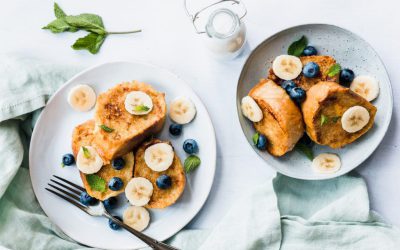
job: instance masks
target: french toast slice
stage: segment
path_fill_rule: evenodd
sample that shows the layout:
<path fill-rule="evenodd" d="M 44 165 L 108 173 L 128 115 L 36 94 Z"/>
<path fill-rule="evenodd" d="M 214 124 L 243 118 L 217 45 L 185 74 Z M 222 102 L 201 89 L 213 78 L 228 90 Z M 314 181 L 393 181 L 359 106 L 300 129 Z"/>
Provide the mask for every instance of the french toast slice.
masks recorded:
<path fill-rule="evenodd" d="M 275 156 L 282 156 L 287 152 L 292 150 L 297 142 L 302 136 L 304 132 L 304 126 L 302 116 L 299 108 L 290 98 L 284 89 L 271 80 L 261 79 L 259 83 L 250 90 L 249 95 L 254 99 L 261 109 L 263 113 L 263 120 L 254 123 L 255 129 L 260 133 L 266 136 L 268 140 L 267 149 L 269 153 Z"/>
<path fill-rule="evenodd" d="M 113 191 L 107 188 L 104 192 L 102 192 L 92 189 L 87 180 L 87 175 L 81 172 L 80 171 L 80 176 L 84 187 L 89 195 L 95 198 L 100 200 L 104 200 L 117 195 L 124 192 L 125 187 L 133 175 L 134 160 L 134 156 L 132 152 L 129 152 L 122 157 L 125 161 L 125 166 L 120 170 L 116 170 L 109 164 L 104 165 L 99 172 L 94 174 L 104 179 L 107 184 L 109 180 L 114 177 L 119 177 L 124 182 L 124 186 L 121 190 L 117 191 Z M 72 139 L 72 149 L 73 153 L 76 157 L 79 151 L 82 146 L 91 146 L 94 138 L 93 130 L 94 131 L 95 124 L 94 120 L 89 120 L 84 123 L 79 125 L 74 128 Z"/>
<path fill-rule="evenodd" d="M 164 93 L 160 93 L 148 84 L 135 81 L 131 82 L 125 82 L 117 85 L 105 92 L 100 94 L 97 99 L 94 118 L 95 124 L 93 145 L 106 163 L 119 156 L 121 156 L 131 151 L 149 136 L 158 133 L 162 128 L 166 118 L 166 105 Z M 153 103 L 153 109 L 147 115 L 133 115 L 126 111 L 124 104 L 126 96 L 132 91 L 142 91 L 149 95 Z M 102 124 L 114 130 L 111 132 L 104 131 L 100 127 Z"/>
<path fill-rule="evenodd" d="M 364 134 L 373 126 L 375 115 L 377 111 L 376 107 L 360 96 L 349 89 L 333 82 L 320 82 L 308 90 L 306 99 L 302 104 L 302 110 L 307 133 L 312 140 L 318 144 L 325 145 L 335 148 L 339 148 L 353 142 Z M 347 133 L 342 127 L 340 119 L 345 111 L 352 106 L 361 106 L 367 109 L 370 115 L 370 120 L 362 129 L 354 133 Z M 326 117 L 325 122 L 321 122 L 321 118 L 322 114 Z"/>
<path fill-rule="evenodd" d="M 329 81 L 338 82 L 339 80 L 338 74 L 332 77 L 328 77 L 328 72 L 331 67 L 336 64 L 336 60 L 330 56 L 315 55 L 313 56 L 304 56 L 300 57 L 301 63 L 302 61 L 303 66 L 310 62 L 314 62 L 318 64 L 320 68 L 320 73 L 318 77 L 312 78 L 307 78 L 301 73 L 297 78 L 293 80 L 297 85 L 307 91 L 309 89 L 316 84 L 321 81 Z M 274 74 L 274 73 L 271 67 L 268 73 L 268 78 L 279 84 L 283 81 Z"/>
<path fill-rule="evenodd" d="M 152 145 L 162 142 L 172 144 L 169 142 L 167 142 L 156 139 L 152 139 L 152 140 L 145 142 L 140 146 L 136 152 L 135 157 L 135 162 L 134 177 L 142 177 L 148 179 L 153 185 L 153 193 L 149 202 L 145 207 L 150 208 L 159 208 L 159 209 L 167 207 L 175 203 L 184 191 L 185 186 L 186 182 L 184 170 L 180 160 L 176 153 L 175 154 L 172 165 L 168 169 L 164 171 L 158 172 L 154 171 L 147 166 L 144 159 L 144 154 L 146 149 Z M 172 186 L 167 189 L 161 189 L 156 185 L 156 181 L 159 176 L 165 174 L 170 176 L 172 181 Z"/>

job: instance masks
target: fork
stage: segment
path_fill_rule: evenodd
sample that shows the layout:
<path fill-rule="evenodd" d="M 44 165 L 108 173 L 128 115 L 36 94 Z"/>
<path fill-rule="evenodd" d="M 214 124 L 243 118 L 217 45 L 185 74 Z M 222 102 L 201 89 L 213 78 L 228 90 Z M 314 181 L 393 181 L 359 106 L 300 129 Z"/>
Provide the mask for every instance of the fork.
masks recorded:
<path fill-rule="evenodd" d="M 121 227 L 125 229 L 147 244 L 147 245 L 153 249 L 160 250 L 180 250 L 176 248 L 154 239 L 130 227 L 108 213 L 104 206 L 102 202 L 98 202 L 97 205 L 90 206 L 86 206 L 80 203 L 79 195 L 86 189 L 65 179 L 58 176 L 54 175 L 52 176 L 58 180 L 52 179 L 49 180 L 53 183 L 47 183 L 52 189 L 46 187 L 45 189 L 50 192 L 54 194 L 67 201 L 73 205 L 77 207 L 89 215 L 98 217 L 101 216 L 108 218 Z"/>

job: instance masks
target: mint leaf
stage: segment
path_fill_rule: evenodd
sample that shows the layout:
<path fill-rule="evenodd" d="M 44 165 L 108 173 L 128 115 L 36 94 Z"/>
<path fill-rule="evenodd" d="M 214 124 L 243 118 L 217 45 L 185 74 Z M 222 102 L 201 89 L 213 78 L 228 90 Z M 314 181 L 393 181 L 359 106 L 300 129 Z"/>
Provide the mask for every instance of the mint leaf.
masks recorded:
<path fill-rule="evenodd" d="M 100 16 L 93 14 L 79 14 L 81 15 L 73 16 L 67 16 L 65 17 L 65 21 L 71 26 L 79 29 L 83 29 L 87 31 L 102 35 L 105 35 L 106 33 L 102 19 Z"/>
<path fill-rule="evenodd" d="M 257 132 L 253 135 L 252 140 L 254 145 L 257 145 L 259 137 L 259 133 Z"/>
<path fill-rule="evenodd" d="M 333 77 L 338 74 L 339 74 L 339 73 L 341 69 L 341 68 L 340 64 L 339 64 L 335 63 L 337 64 L 332 65 L 329 69 L 327 73 L 327 74 L 329 77 Z"/>
<path fill-rule="evenodd" d="M 314 155 L 311 147 L 301 142 L 298 142 L 295 147 L 296 149 L 305 155 L 308 159 L 312 161 L 314 157 Z"/>
<path fill-rule="evenodd" d="M 103 130 L 108 133 L 110 133 L 114 131 L 115 130 L 111 128 L 106 126 L 107 125 L 100 125 L 99 127 Z"/>
<path fill-rule="evenodd" d="M 85 158 L 90 158 L 91 156 L 90 152 L 87 148 L 83 146 L 82 148 Z"/>
<path fill-rule="evenodd" d="M 89 33 L 87 36 L 80 38 L 72 45 L 72 48 L 76 50 L 88 50 L 90 53 L 95 54 L 99 51 L 100 48 L 106 37 L 105 35 L 102 35 L 94 33 Z"/>
<path fill-rule="evenodd" d="M 57 19 L 51 22 L 46 26 L 41 29 L 47 29 L 54 33 L 59 33 L 67 31 L 74 32 L 75 32 L 78 30 L 74 27 L 72 27 L 67 23 L 65 21 L 62 17 L 61 19 Z"/>
<path fill-rule="evenodd" d="M 307 38 L 304 36 L 303 35 L 300 39 L 292 43 L 288 48 L 287 54 L 295 56 L 300 57 L 304 50 L 307 45 Z"/>
<path fill-rule="evenodd" d="M 330 119 L 335 123 L 342 117 L 339 116 L 335 116 Z"/>
<path fill-rule="evenodd" d="M 56 18 L 61 18 L 67 16 L 65 12 L 61 9 L 57 3 L 54 3 L 54 13 Z"/>
<path fill-rule="evenodd" d="M 138 112 L 145 112 L 149 110 L 150 108 L 148 106 L 142 105 L 136 105 L 138 106 L 134 106 L 134 110 Z"/>
<path fill-rule="evenodd" d="M 97 191 L 104 192 L 106 189 L 106 181 L 102 178 L 95 174 L 88 174 L 90 175 L 86 175 L 86 179 L 89 185 L 92 189 Z"/>
<path fill-rule="evenodd" d="M 321 115 L 321 120 L 320 125 L 322 126 L 327 123 L 329 122 L 329 118 L 326 116 L 325 115 Z"/>
<path fill-rule="evenodd" d="M 191 155 L 185 159 L 184 164 L 184 169 L 186 173 L 189 173 L 195 170 L 201 163 L 201 161 L 199 157 L 195 155 Z"/>

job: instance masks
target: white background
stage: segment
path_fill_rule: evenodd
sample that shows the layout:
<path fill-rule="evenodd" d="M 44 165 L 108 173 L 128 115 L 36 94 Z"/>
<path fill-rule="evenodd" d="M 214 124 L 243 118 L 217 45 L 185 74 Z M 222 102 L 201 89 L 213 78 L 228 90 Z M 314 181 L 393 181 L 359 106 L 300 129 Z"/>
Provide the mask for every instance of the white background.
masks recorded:
<path fill-rule="evenodd" d="M 375 48 L 387 67 L 393 87 L 394 95 L 394 111 L 391 125 L 383 142 L 372 156 L 357 169 L 367 180 L 372 207 L 391 223 L 400 226 L 400 154 L 398 125 L 400 121 L 398 112 L 399 108 L 397 100 L 400 95 L 400 12 L 400 3 L 396 0 L 389 1 L 311 0 L 304 1 L 292 0 L 273 0 L 245 1 L 249 12 L 245 20 L 248 30 L 248 47 L 242 56 L 233 61 L 223 62 L 217 61 L 210 57 L 203 45 L 200 36 L 196 35 L 190 22 L 184 12 L 181 0 L 167 1 L 163 0 L 151 1 L 128 0 L 120 1 L 98 0 L 59 0 L 58 2 L 67 14 L 77 14 L 87 12 L 101 15 L 107 29 L 112 31 L 142 28 L 142 33 L 130 35 L 115 35 L 107 38 L 99 54 L 92 55 L 85 51 L 74 51 L 69 47 L 79 37 L 84 36 L 84 32 L 60 34 L 55 35 L 40 28 L 53 20 L 53 1 L 41 0 L 19 0 L 9 1 L 1 0 L 0 11 L 0 54 L 11 53 L 40 58 L 54 62 L 80 65 L 84 67 L 113 60 L 132 60 L 149 62 L 168 69 L 182 78 L 195 90 L 205 104 L 209 111 L 216 130 L 218 149 L 217 170 L 213 188 L 205 207 L 189 226 L 191 228 L 212 228 L 235 201 L 255 185 L 268 181 L 274 173 L 256 154 L 247 143 L 240 128 L 236 110 L 236 84 L 242 66 L 251 49 L 272 34 L 290 26 L 308 23 L 330 23 L 349 29 L 364 38 Z"/>

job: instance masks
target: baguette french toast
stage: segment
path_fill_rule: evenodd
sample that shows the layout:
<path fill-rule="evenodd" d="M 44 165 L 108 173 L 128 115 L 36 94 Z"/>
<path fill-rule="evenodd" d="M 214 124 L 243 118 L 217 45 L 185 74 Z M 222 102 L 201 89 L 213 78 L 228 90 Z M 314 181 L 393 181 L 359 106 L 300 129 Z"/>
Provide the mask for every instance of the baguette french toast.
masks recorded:
<path fill-rule="evenodd" d="M 160 140 L 156 139 L 152 139 L 152 140 L 145 142 L 140 146 L 136 152 L 135 157 L 135 162 L 134 177 L 142 177 L 148 179 L 153 185 L 153 193 L 149 202 L 145 207 L 150 208 L 164 208 L 169 206 L 175 203 L 184 191 L 186 181 L 185 176 L 184 170 L 180 160 L 176 153 L 175 153 L 173 161 L 171 166 L 167 170 L 159 172 L 154 171 L 147 166 L 144 158 L 145 150 L 152 145 L 163 142 Z M 172 181 L 172 186 L 167 189 L 161 189 L 157 186 L 156 181 L 159 176 L 164 174 L 168 175 Z M 171 143 L 169 142 L 164 142 L 165 143 Z"/>
<path fill-rule="evenodd" d="M 336 60 L 333 57 L 329 56 L 313 55 L 315 56 L 304 56 L 300 57 L 303 66 L 310 62 L 314 62 L 319 65 L 320 69 L 320 73 L 317 77 L 313 78 L 307 78 L 301 73 L 297 78 L 293 80 L 297 85 L 307 91 L 309 89 L 316 84 L 321 81 L 329 81 L 338 82 L 339 80 L 338 74 L 332 77 L 328 77 L 328 72 L 331 67 L 336 64 Z M 274 73 L 271 67 L 268 72 L 268 78 L 279 84 L 283 81 L 274 74 Z"/>
<path fill-rule="evenodd" d="M 302 116 L 299 108 L 291 99 L 284 89 L 271 80 L 261 79 L 259 83 L 250 90 L 249 96 L 253 98 L 261 109 L 263 114 L 263 120 L 254 123 L 255 129 L 260 133 L 266 136 L 268 140 L 267 149 L 269 153 L 275 156 L 282 156 L 287 152 L 292 150 L 297 142 L 302 136 L 304 132 L 304 126 Z"/>
<path fill-rule="evenodd" d="M 108 163 L 115 158 L 126 154 L 131 151 L 149 136 L 157 133 L 162 129 L 166 116 L 166 104 L 164 94 L 157 91 L 148 84 L 134 81 L 132 82 L 125 82 L 117 85 L 105 92 L 100 94 L 97 99 L 94 118 L 95 123 L 93 145 L 101 156 L 104 162 Z M 126 96 L 133 91 L 141 91 L 149 95 L 153 103 L 153 108 L 150 113 L 143 115 L 133 115 L 126 111 L 124 104 Z M 114 130 L 112 132 L 108 132 L 99 128 L 102 124 Z"/>
<path fill-rule="evenodd" d="M 325 145 L 335 148 L 339 148 L 353 142 L 367 132 L 374 125 L 374 118 L 377 111 L 376 107 L 360 96 L 349 89 L 333 82 L 319 82 L 308 90 L 306 98 L 302 105 L 302 110 L 307 133 L 312 140 L 318 144 Z M 352 133 L 346 132 L 343 128 L 341 118 L 346 110 L 355 106 L 361 106 L 368 110 L 370 119 L 367 124 L 359 131 Z"/>
<path fill-rule="evenodd" d="M 92 189 L 88 182 L 86 174 L 80 172 L 80 176 L 82 180 L 83 185 L 89 195 L 95 198 L 100 200 L 104 200 L 117 195 L 124 192 L 124 189 L 126 185 L 133 176 L 134 156 L 132 152 L 129 152 L 122 157 L 125 162 L 124 168 L 120 170 L 116 170 L 109 164 L 104 165 L 95 175 L 99 176 L 107 182 L 114 177 L 120 177 L 124 184 L 124 188 L 118 191 L 113 191 L 107 188 L 104 192 Z M 94 132 L 95 123 L 92 119 L 82 124 L 76 126 L 73 132 L 72 139 L 72 149 L 73 153 L 76 157 L 79 151 L 82 146 L 91 146 L 94 138 L 93 130 Z"/>

